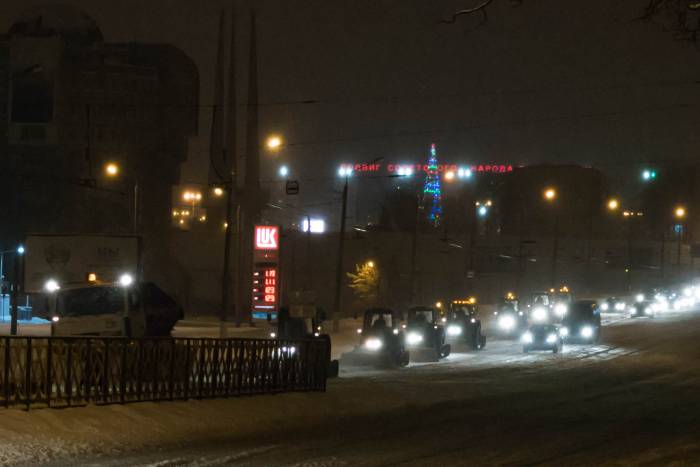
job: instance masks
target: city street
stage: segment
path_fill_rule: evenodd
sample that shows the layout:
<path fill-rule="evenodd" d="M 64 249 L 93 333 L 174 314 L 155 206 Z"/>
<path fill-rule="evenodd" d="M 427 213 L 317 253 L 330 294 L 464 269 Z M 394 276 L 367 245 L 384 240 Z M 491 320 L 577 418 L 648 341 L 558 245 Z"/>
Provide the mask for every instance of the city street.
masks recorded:
<path fill-rule="evenodd" d="M 227 427 L 213 420 L 208 437 L 161 441 L 147 433 L 133 452 L 123 443 L 117 455 L 105 447 L 98 465 L 375 465 L 506 464 L 520 465 L 543 464 L 555 465 L 636 463 L 663 464 L 698 456 L 700 447 L 697 443 L 700 370 L 698 340 L 700 336 L 700 313 L 669 313 L 655 320 L 608 318 L 601 344 L 593 346 L 566 346 L 563 354 L 539 353 L 523 354 L 517 341 L 491 340 L 482 353 L 455 353 L 441 363 L 413 364 L 404 369 L 390 371 L 341 369 L 341 378 L 330 382 L 327 394 L 297 394 L 196 403 L 203 416 L 210 412 L 208 406 L 216 406 L 223 420 L 240 415 L 240 427 Z M 268 406 L 264 421 L 246 419 L 247 405 Z M 68 465 L 74 461 L 57 460 L 54 465 Z M 174 403 L 182 408 L 195 403 Z M 138 412 L 138 403 L 129 408 Z M 164 411 L 171 404 L 160 404 Z"/>

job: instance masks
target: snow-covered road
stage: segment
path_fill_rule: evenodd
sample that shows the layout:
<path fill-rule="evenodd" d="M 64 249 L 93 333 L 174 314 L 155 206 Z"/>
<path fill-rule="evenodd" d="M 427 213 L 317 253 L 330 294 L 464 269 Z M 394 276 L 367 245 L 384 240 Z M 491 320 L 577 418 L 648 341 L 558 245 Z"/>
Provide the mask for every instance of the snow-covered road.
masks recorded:
<path fill-rule="evenodd" d="M 607 318 L 601 344 L 593 346 L 566 346 L 563 354 L 537 353 L 523 355 L 517 341 L 490 340 L 485 351 L 476 353 L 455 353 L 441 363 L 412 364 L 401 370 L 342 370 L 341 378 L 330 382 L 327 394 L 288 394 L 276 396 L 182 403 L 134 404 L 129 406 L 11 414 L 10 423 L 19 419 L 28 426 L 45 423 L 54 430 L 37 429 L 14 438 L 6 435 L 7 449 L 17 449 L 25 463 L 151 466 L 202 465 L 287 465 L 310 466 L 351 465 L 489 465 L 664 464 L 685 460 L 690 464 L 700 463 L 700 373 L 700 313 L 671 313 L 656 320 Z M 30 443 L 38 457 L 33 458 L 16 443 Z M 61 414 L 80 435 L 67 433 Z M 43 443 L 55 443 L 53 451 Z"/>

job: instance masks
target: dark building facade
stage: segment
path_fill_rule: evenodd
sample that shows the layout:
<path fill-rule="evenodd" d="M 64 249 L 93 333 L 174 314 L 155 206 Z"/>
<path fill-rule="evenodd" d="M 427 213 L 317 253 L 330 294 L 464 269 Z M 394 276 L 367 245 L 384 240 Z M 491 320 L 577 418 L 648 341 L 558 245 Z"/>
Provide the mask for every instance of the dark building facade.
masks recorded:
<path fill-rule="evenodd" d="M 95 22 L 83 12 L 69 6 L 49 6 L 31 9 L 17 19 L 5 36 L 0 36 L 0 200 L 0 239 L 3 249 L 9 248 L 29 232 L 103 233 L 108 234 L 138 233 L 144 240 L 144 267 L 147 276 L 168 258 L 168 241 L 171 234 L 171 190 L 179 181 L 181 163 L 186 159 L 189 139 L 198 133 L 199 72 L 191 59 L 172 45 L 135 43 L 107 44 Z M 117 164 L 118 172 L 109 177 L 104 170 L 107 163 Z"/>

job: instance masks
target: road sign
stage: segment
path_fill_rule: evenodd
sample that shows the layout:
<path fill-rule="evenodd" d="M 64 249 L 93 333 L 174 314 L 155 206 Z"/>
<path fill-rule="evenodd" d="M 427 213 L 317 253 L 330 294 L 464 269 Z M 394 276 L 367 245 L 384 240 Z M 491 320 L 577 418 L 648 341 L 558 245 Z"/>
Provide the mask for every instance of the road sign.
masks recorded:
<path fill-rule="evenodd" d="M 288 180 L 285 187 L 287 196 L 288 195 L 297 195 L 299 192 L 299 182 L 295 180 Z"/>

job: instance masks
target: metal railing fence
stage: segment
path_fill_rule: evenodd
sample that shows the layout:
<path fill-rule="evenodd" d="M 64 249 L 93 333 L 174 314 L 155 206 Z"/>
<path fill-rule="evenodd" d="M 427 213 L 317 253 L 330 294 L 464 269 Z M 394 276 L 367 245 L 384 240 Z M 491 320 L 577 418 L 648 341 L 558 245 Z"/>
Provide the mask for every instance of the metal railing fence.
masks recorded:
<path fill-rule="evenodd" d="M 325 391 L 328 361 L 327 342 L 322 340 L 287 341 L 259 339 L 165 338 L 142 338 L 138 339 L 87 337 L 8 337 L 0 337 L 0 406 L 25 408 L 82 406 L 88 404 L 110 404 L 149 401 L 185 400 L 297 391 Z"/>

